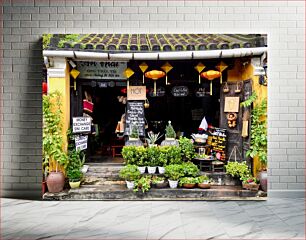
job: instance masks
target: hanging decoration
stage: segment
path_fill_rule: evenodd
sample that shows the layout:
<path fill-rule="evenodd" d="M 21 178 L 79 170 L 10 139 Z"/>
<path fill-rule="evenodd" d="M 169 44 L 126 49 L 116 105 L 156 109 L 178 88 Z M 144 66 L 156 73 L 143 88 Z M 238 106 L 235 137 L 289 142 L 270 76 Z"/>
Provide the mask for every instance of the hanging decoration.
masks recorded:
<path fill-rule="evenodd" d="M 221 72 L 213 70 L 210 70 L 206 72 L 202 72 L 200 75 L 200 76 L 205 78 L 209 80 L 210 82 L 210 95 L 212 95 L 212 80 L 221 76 Z"/>
<path fill-rule="evenodd" d="M 195 66 L 195 69 L 198 71 L 199 75 L 199 81 L 198 79 L 200 85 L 201 83 L 201 75 L 200 77 L 201 72 L 205 69 L 206 66 L 204 65 L 200 62 L 201 63 L 197 63 L 199 64 Z"/>
<path fill-rule="evenodd" d="M 167 74 L 170 70 L 172 70 L 173 67 L 172 66 L 169 62 L 167 62 L 160 68 L 163 69 L 166 74 L 166 85 L 170 85 L 170 83 L 168 83 Z"/>
<path fill-rule="evenodd" d="M 216 70 L 217 68 L 220 72 L 221 73 L 220 78 L 220 84 L 222 84 L 222 72 L 229 66 L 227 65 L 222 61 L 216 66 Z"/>
<path fill-rule="evenodd" d="M 76 79 L 79 75 L 80 73 L 81 72 L 75 69 L 73 69 L 70 71 L 70 75 L 73 77 L 74 81 L 74 91 L 76 91 Z"/>
<path fill-rule="evenodd" d="M 227 117 L 228 122 L 228 126 L 231 128 L 232 128 L 236 127 L 237 123 L 236 124 L 237 118 L 237 113 L 227 113 L 226 117 Z"/>
<path fill-rule="evenodd" d="M 134 71 L 132 69 L 128 68 L 126 68 L 123 73 L 124 75 L 127 79 L 127 91 L 129 88 L 129 79 L 134 73 Z"/>
<path fill-rule="evenodd" d="M 148 98 L 146 98 L 144 105 L 145 108 L 149 108 L 150 105 L 149 102 Z"/>
<path fill-rule="evenodd" d="M 164 77 L 166 75 L 165 72 L 157 70 L 152 70 L 150 71 L 145 73 L 145 76 L 148 78 L 152 79 L 154 82 L 154 96 L 156 96 L 156 81 L 160 78 Z"/>
<path fill-rule="evenodd" d="M 145 75 L 144 74 L 148 67 L 148 65 L 144 62 L 140 64 L 139 67 L 143 73 L 143 85 L 145 80 Z"/>

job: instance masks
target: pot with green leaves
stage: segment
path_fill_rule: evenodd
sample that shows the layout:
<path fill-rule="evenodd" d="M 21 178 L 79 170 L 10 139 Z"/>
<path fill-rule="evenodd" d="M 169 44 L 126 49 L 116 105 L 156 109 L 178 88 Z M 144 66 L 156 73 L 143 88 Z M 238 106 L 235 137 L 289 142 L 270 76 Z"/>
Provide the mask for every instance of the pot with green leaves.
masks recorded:
<path fill-rule="evenodd" d="M 198 177 L 198 187 L 204 189 L 209 189 L 211 186 L 211 179 L 206 175 L 202 175 Z"/>
<path fill-rule="evenodd" d="M 181 164 L 183 175 L 185 177 L 196 177 L 199 175 L 199 171 L 200 173 L 198 166 L 191 162 L 185 162 Z"/>
<path fill-rule="evenodd" d="M 179 146 L 181 150 L 181 153 L 183 160 L 187 161 L 191 161 L 195 156 L 196 155 L 193 143 L 194 142 L 190 139 L 185 137 L 180 137 L 178 141 L 179 141 Z"/>
<path fill-rule="evenodd" d="M 130 165 L 138 165 L 138 155 L 137 151 L 138 151 L 136 146 L 124 146 L 121 151 L 125 164 Z"/>
<path fill-rule="evenodd" d="M 164 177 L 156 176 L 156 175 L 152 177 L 152 186 L 156 188 L 164 188 L 168 186 L 168 183 Z"/>
<path fill-rule="evenodd" d="M 148 173 L 150 174 L 154 174 L 156 172 L 156 168 L 157 166 L 160 153 L 159 148 L 155 146 L 153 146 L 147 149 L 148 163 Z"/>
<path fill-rule="evenodd" d="M 242 182 L 242 188 L 253 191 L 258 191 L 259 187 L 259 181 L 256 177 L 250 176 L 246 176 L 241 178 Z"/>
<path fill-rule="evenodd" d="M 155 133 L 151 131 L 147 133 L 148 137 L 149 138 L 146 138 L 149 147 L 153 146 L 157 146 L 156 142 L 163 136 L 159 134 L 161 133 L 159 133 L 155 134 Z"/>
<path fill-rule="evenodd" d="M 176 133 L 171 123 L 171 121 L 168 121 L 168 125 L 166 126 L 165 133 L 166 131 L 165 135 L 165 139 L 169 141 L 174 140 L 175 140 L 176 136 Z"/>
<path fill-rule="evenodd" d="M 183 172 L 182 165 L 178 164 L 173 164 L 165 167 L 165 175 L 168 179 L 170 187 L 171 188 L 177 188 L 178 184 L 178 180 L 183 176 L 184 176 Z"/>
<path fill-rule="evenodd" d="M 228 162 L 226 166 L 225 164 L 226 172 L 226 173 L 230 175 L 234 178 L 241 180 L 243 178 L 251 175 L 251 172 L 245 161 L 241 162 L 233 161 L 235 162 Z M 241 185 L 241 182 L 240 183 Z"/>
<path fill-rule="evenodd" d="M 198 178 L 196 177 L 182 177 L 184 178 L 180 178 L 179 182 L 181 187 L 182 186 L 185 188 L 189 188 L 187 189 L 194 188 L 197 183 L 198 183 Z"/>
<path fill-rule="evenodd" d="M 121 169 L 119 173 L 120 178 L 122 178 L 126 180 L 127 188 L 129 189 L 133 189 L 135 184 L 134 185 L 134 181 L 138 180 L 141 176 L 141 174 L 136 165 L 127 165 Z"/>
<path fill-rule="evenodd" d="M 138 146 L 140 147 L 136 147 L 136 165 L 137 165 L 139 170 L 141 173 L 141 174 L 145 173 L 146 169 L 146 166 L 148 162 L 148 157 L 147 148 L 146 148 L 142 146 Z"/>
<path fill-rule="evenodd" d="M 83 175 L 80 169 L 68 169 L 67 172 L 67 176 L 69 180 L 69 184 L 71 188 L 79 188 L 81 181 L 81 179 Z"/>
<path fill-rule="evenodd" d="M 134 192 L 142 191 L 140 192 L 144 193 L 150 190 L 151 186 L 151 176 L 147 175 L 149 176 L 143 176 L 140 178 L 136 180 L 135 181 L 134 188 Z"/>

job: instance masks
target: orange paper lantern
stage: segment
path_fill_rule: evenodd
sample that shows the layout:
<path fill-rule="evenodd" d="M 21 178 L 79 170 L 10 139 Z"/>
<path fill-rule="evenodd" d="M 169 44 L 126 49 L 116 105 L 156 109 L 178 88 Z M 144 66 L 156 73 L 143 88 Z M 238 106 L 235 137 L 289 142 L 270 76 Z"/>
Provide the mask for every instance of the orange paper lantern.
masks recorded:
<path fill-rule="evenodd" d="M 208 70 L 210 71 L 204 72 L 201 73 L 201 77 L 203 77 L 211 81 L 210 84 L 210 95 L 212 95 L 212 80 L 216 78 L 219 78 L 221 76 L 221 72 L 213 70 Z"/>
<path fill-rule="evenodd" d="M 164 77 L 166 75 L 165 72 L 157 70 L 152 70 L 150 71 L 145 73 L 145 75 L 146 77 L 151 79 L 154 80 L 154 95 L 156 95 L 156 80 L 158 80 L 160 78 Z"/>

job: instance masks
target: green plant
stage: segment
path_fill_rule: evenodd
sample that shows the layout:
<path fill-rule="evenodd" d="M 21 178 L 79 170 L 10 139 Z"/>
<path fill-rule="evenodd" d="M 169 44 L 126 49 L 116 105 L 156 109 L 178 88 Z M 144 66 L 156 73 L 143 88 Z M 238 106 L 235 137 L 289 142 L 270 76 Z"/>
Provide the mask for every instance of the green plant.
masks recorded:
<path fill-rule="evenodd" d="M 246 177 L 251 176 L 251 173 L 245 161 L 241 162 L 233 161 L 235 162 L 228 162 L 226 166 L 225 164 L 226 172 L 226 173 L 231 175 L 233 177 L 239 177 L 240 179 Z"/>
<path fill-rule="evenodd" d="M 148 162 L 148 152 L 147 148 L 146 148 L 142 146 L 137 146 L 136 149 L 136 165 L 139 166 L 147 166 Z"/>
<path fill-rule="evenodd" d="M 155 176 L 152 177 L 152 183 L 155 184 L 162 183 L 166 180 L 165 179 L 164 177 L 160 177 L 155 175 Z"/>
<path fill-rule="evenodd" d="M 188 177 L 195 177 L 199 175 L 199 169 L 196 165 L 191 162 L 185 162 L 181 164 L 183 175 L 183 176 Z"/>
<path fill-rule="evenodd" d="M 179 178 L 184 176 L 183 170 L 182 169 L 182 165 L 178 164 L 172 164 L 165 167 L 165 176 L 171 180 L 175 181 L 179 179 Z"/>
<path fill-rule="evenodd" d="M 59 41 L 58 46 L 59 48 L 63 48 L 64 47 L 64 43 L 67 42 L 76 42 L 78 40 L 79 36 L 79 34 L 65 34 L 64 37 L 65 38 L 63 38 Z"/>
<path fill-rule="evenodd" d="M 257 178 L 250 175 L 251 176 L 245 176 L 241 177 L 242 182 L 246 184 L 253 183 L 258 184 L 259 182 L 259 180 Z"/>
<path fill-rule="evenodd" d="M 121 153 L 122 153 L 123 159 L 125 160 L 125 164 L 132 165 L 137 165 L 138 163 L 138 158 L 137 147 L 135 146 L 124 146 Z"/>
<path fill-rule="evenodd" d="M 42 41 L 43 49 L 46 49 L 50 43 L 51 37 L 52 39 L 53 34 L 43 34 Z"/>
<path fill-rule="evenodd" d="M 196 177 L 182 177 L 184 178 L 180 178 L 179 183 L 180 187 L 181 186 L 184 184 L 194 184 L 198 183 L 198 178 Z"/>
<path fill-rule="evenodd" d="M 160 152 L 159 147 L 154 146 L 152 147 L 147 148 L 147 153 L 148 159 L 147 163 L 149 167 L 150 166 L 153 167 L 158 165 L 159 164 L 159 160 Z"/>
<path fill-rule="evenodd" d="M 138 140 L 139 136 L 138 129 L 136 125 L 137 124 L 131 124 L 131 131 L 130 138 L 137 138 Z"/>
<path fill-rule="evenodd" d="M 243 102 L 240 103 L 241 108 L 242 107 L 246 107 L 244 108 L 249 107 L 250 107 L 255 100 L 257 99 L 257 95 L 255 91 L 253 91 L 251 96 Z"/>
<path fill-rule="evenodd" d="M 148 132 L 148 138 L 145 139 L 147 140 L 149 144 L 155 144 L 157 140 L 161 138 L 163 136 L 159 134 L 161 133 L 158 133 L 156 134 L 151 131 L 152 132 Z"/>
<path fill-rule="evenodd" d="M 198 183 L 202 183 L 206 181 L 211 182 L 212 180 L 206 175 L 202 175 L 198 177 Z"/>
<path fill-rule="evenodd" d="M 168 138 L 175 138 L 176 136 L 176 132 L 174 130 L 172 124 L 171 126 L 171 121 L 168 121 L 168 125 L 166 127 L 165 132 L 166 130 L 165 137 Z"/>
<path fill-rule="evenodd" d="M 138 192 L 140 190 L 144 193 L 150 190 L 151 186 L 151 176 L 144 176 L 139 179 L 135 181 L 134 192 Z"/>
<path fill-rule="evenodd" d="M 181 154 L 183 158 L 184 159 L 188 161 L 192 160 L 195 156 L 195 150 L 193 144 L 193 142 L 189 139 L 185 137 L 180 137 L 179 140 L 179 145 L 181 150 Z"/>
<path fill-rule="evenodd" d="M 76 182 L 80 181 L 83 175 L 80 169 L 67 169 L 67 177 L 68 177 L 70 182 Z"/>
<path fill-rule="evenodd" d="M 43 96 L 43 145 L 43 168 L 44 172 L 58 171 L 58 163 L 65 169 L 68 164 L 68 159 L 67 154 L 64 148 L 64 140 L 62 135 L 63 123 L 62 117 L 63 113 L 61 109 L 62 103 L 62 95 L 57 91 Z"/>
<path fill-rule="evenodd" d="M 120 178 L 122 178 L 128 181 L 134 181 L 140 178 L 141 174 L 136 165 L 127 165 L 121 169 L 119 173 Z"/>
<path fill-rule="evenodd" d="M 260 104 L 253 108 L 252 112 L 251 113 L 251 132 L 250 149 L 246 152 L 246 156 L 253 157 L 258 156 L 259 161 L 264 165 L 264 168 L 266 166 L 267 162 L 267 124 L 266 120 L 267 110 L 267 102 L 265 98 Z"/>

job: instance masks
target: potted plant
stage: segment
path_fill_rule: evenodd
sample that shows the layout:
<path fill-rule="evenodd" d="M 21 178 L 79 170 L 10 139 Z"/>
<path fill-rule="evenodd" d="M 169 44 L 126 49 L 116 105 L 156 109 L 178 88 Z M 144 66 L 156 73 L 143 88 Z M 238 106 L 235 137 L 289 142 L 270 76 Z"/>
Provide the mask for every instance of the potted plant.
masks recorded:
<path fill-rule="evenodd" d="M 148 162 L 148 152 L 146 148 L 142 146 L 138 146 L 137 148 L 136 146 L 136 164 L 138 167 L 138 168 L 142 175 L 146 170 L 146 166 Z"/>
<path fill-rule="evenodd" d="M 198 187 L 204 189 L 209 189 L 211 186 L 211 179 L 206 175 L 202 175 L 198 177 Z"/>
<path fill-rule="evenodd" d="M 164 177 L 156 176 L 156 175 L 152 177 L 152 186 L 156 188 L 163 188 L 167 187 L 168 183 L 165 179 Z"/>
<path fill-rule="evenodd" d="M 62 95 L 56 91 L 47 95 L 43 95 L 43 158 L 43 171 L 48 173 L 46 181 L 49 192 L 53 193 L 57 193 L 62 191 L 65 183 L 65 179 L 64 172 L 66 168 L 68 163 L 68 159 L 66 151 L 64 147 L 64 142 L 62 132 L 63 126 L 63 122 L 62 117 L 63 113 L 61 108 L 62 104 Z"/>
<path fill-rule="evenodd" d="M 185 188 L 189 188 L 187 189 L 194 188 L 197 183 L 198 183 L 198 178 L 196 177 L 182 177 L 184 178 L 180 178 L 179 182 L 181 187 L 182 186 Z"/>
<path fill-rule="evenodd" d="M 182 169 L 182 166 L 179 164 L 173 164 L 165 167 L 165 175 L 168 179 L 170 187 L 171 188 L 177 188 L 179 177 L 180 179 L 183 175 L 184 176 Z"/>
<path fill-rule="evenodd" d="M 169 141 L 171 141 L 175 140 L 176 136 L 176 133 L 171 123 L 171 121 L 168 121 L 168 125 L 166 126 L 165 133 L 165 139 Z"/>
<path fill-rule="evenodd" d="M 225 164 L 226 172 L 226 173 L 230 175 L 234 178 L 241 180 L 242 178 L 246 176 L 250 176 L 251 174 L 251 172 L 248 167 L 245 161 L 241 162 L 233 161 L 235 162 L 228 162 L 226 166 Z"/>
<path fill-rule="evenodd" d="M 83 167 L 85 160 L 85 155 L 80 152 L 82 151 L 75 150 L 75 148 L 68 150 L 68 156 L 69 162 L 66 169 L 67 169 L 67 176 L 69 180 L 69 184 L 71 188 L 75 188 L 79 187 L 81 181 L 82 175 L 83 177 L 82 168 Z"/>
<path fill-rule="evenodd" d="M 123 158 L 125 162 L 125 164 L 130 165 L 136 165 L 138 164 L 137 147 L 135 146 L 124 146 L 121 151 Z"/>
<path fill-rule="evenodd" d="M 156 171 L 156 169 L 158 162 L 160 151 L 159 153 L 159 148 L 155 146 L 154 146 L 147 149 L 148 160 L 147 165 L 148 163 L 148 173 L 150 174 L 154 174 Z"/>
<path fill-rule="evenodd" d="M 175 164 L 181 164 L 182 162 L 181 151 L 179 147 L 177 146 L 161 146 L 160 149 L 160 157 L 161 161 L 165 161 L 164 165 Z"/>
<path fill-rule="evenodd" d="M 135 185 L 134 181 L 138 180 L 140 178 L 141 174 L 136 165 L 127 165 L 121 169 L 119 173 L 119 176 L 124 179 L 126 180 L 127 188 L 129 189 L 133 189 Z"/>
<path fill-rule="evenodd" d="M 142 176 L 140 179 L 136 180 L 135 179 L 134 192 L 137 192 L 141 190 L 142 192 L 143 193 L 144 193 L 150 190 L 151 186 L 151 176 Z"/>
<path fill-rule="evenodd" d="M 185 137 L 180 137 L 179 140 L 179 146 L 181 150 L 181 154 L 183 159 L 186 161 L 191 161 L 195 156 L 195 151 L 192 140 Z"/>
<path fill-rule="evenodd" d="M 259 181 L 256 177 L 250 176 L 244 176 L 241 178 L 242 182 L 242 186 L 245 190 L 246 189 L 254 191 L 258 191 L 259 187 Z"/>
<path fill-rule="evenodd" d="M 148 138 L 146 138 L 146 139 L 148 143 L 149 147 L 152 146 L 157 146 L 156 142 L 163 136 L 159 134 L 161 133 L 159 133 L 155 134 L 155 133 L 151 131 L 149 132 L 148 133 Z"/>
<path fill-rule="evenodd" d="M 159 147 L 160 152 L 159 150 L 160 153 L 159 156 L 157 160 L 157 166 L 159 175 L 160 174 L 164 174 L 165 172 L 165 167 L 167 163 L 167 160 L 162 153 L 161 149 Z"/>
<path fill-rule="evenodd" d="M 129 140 L 131 141 L 135 141 L 139 140 L 139 136 L 138 129 L 136 124 L 131 124 L 131 132 L 129 136 Z"/>
<path fill-rule="evenodd" d="M 196 165 L 191 162 L 185 162 L 181 164 L 182 168 L 183 174 L 185 177 L 195 177 L 199 175 L 199 169 Z"/>
<path fill-rule="evenodd" d="M 83 175 L 80 169 L 68 169 L 67 172 L 67 176 L 69 180 L 69 184 L 71 188 L 79 188 L 81 181 L 81 179 Z"/>

